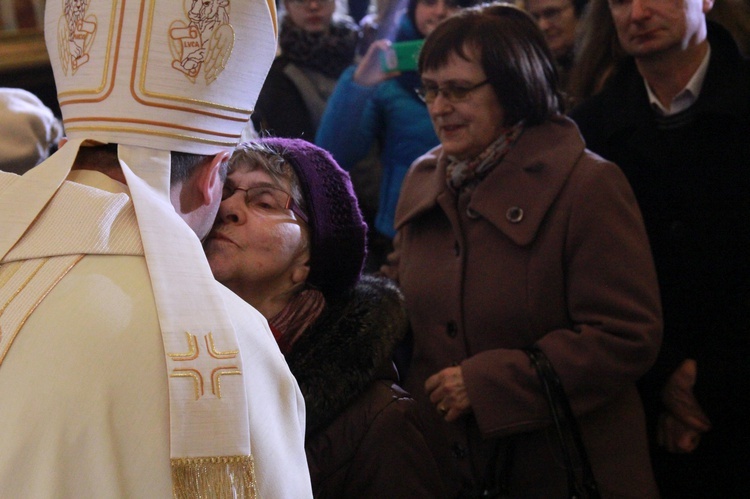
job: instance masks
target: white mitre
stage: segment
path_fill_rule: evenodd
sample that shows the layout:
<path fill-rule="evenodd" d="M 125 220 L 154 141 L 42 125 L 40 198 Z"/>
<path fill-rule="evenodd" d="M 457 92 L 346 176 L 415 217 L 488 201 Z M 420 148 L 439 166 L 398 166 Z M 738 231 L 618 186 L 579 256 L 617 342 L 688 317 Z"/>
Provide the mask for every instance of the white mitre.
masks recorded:
<path fill-rule="evenodd" d="M 92 143 L 115 143 L 134 203 L 162 329 L 169 380 L 173 482 L 175 494 L 206 498 L 208 491 L 219 496 L 252 496 L 255 485 L 242 366 L 236 334 L 220 298 L 215 295 L 215 284 L 198 239 L 176 213 L 169 200 L 170 150 L 208 155 L 233 150 L 252 111 L 276 50 L 276 16 L 274 0 L 47 0 L 45 18 L 45 33 L 68 141 L 55 155 L 17 180 L 0 194 L 0 210 L 10 218 L 0 221 L 0 259 L 20 239 L 69 173 L 80 147 Z"/>

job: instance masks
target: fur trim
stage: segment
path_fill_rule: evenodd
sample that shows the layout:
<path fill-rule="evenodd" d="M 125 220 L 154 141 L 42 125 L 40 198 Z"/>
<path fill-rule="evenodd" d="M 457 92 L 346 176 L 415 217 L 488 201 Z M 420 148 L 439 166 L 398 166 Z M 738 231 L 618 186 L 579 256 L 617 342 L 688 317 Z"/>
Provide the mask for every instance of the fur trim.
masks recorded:
<path fill-rule="evenodd" d="M 394 282 L 382 277 L 363 276 L 352 290 L 334 301 L 327 303 L 326 308 L 316 322 L 300 338 L 293 346 L 287 358 L 290 369 L 296 378 L 305 399 L 307 410 L 307 433 L 308 437 L 323 428 L 337 416 L 382 373 L 384 369 L 390 366 L 393 352 L 398 342 L 404 337 L 408 323 L 402 295 Z"/>

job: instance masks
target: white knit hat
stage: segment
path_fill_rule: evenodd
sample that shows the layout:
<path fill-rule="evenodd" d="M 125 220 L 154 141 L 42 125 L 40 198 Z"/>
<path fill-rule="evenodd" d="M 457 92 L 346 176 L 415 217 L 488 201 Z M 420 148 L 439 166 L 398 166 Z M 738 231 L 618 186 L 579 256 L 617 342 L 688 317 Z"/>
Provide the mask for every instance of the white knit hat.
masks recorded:
<path fill-rule="evenodd" d="M 33 94 L 25 90 L 16 88 L 0 88 L 0 170 L 16 173 L 22 173 L 35 166 L 49 156 L 50 148 L 58 143 L 62 133 L 62 125 L 50 109 L 46 106 Z"/>

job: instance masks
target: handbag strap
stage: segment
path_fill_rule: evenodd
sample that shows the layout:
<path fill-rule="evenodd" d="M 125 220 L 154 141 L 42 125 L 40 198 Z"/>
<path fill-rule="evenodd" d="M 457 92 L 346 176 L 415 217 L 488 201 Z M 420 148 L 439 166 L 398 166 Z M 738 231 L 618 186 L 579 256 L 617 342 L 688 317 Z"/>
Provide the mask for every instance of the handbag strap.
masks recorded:
<path fill-rule="evenodd" d="M 597 499 L 601 497 L 593 474 L 587 452 L 582 439 L 579 424 L 572 411 L 568 398 L 565 393 L 559 378 L 546 355 L 536 345 L 524 350 L 529 357 L 541 382 L 545 396 L 549 406 L 563 454 L 564 463 L 566 468 L 568 483 L 568 490 L 570 499 Z M 582 470 L 582 483 L 578 482 L 575 472 L 573 452 L 577 454 Z M 575 449 L 570 448 L 566 433 L 570 433 Z"/>

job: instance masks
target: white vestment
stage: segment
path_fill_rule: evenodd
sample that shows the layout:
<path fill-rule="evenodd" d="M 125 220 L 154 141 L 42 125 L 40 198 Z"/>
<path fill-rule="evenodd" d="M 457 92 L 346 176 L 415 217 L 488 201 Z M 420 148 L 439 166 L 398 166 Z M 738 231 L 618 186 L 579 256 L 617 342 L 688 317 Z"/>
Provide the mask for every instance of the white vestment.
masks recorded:
<path fill-rule="evenodd" d="M 159 321 L 138 227 L 127 187 L 97 172 L 74 171 L 23 238 L 0 263 L 0 419 L 3 429 L 0 438 L 0 497 L 149 497 L 171 497 L 173 490 L 170 466 L 170 423 L 167 366 Z M 251 444 L 259 498 L 302 498 L 312 496 L 304 449 L 304 401 L 263 316 L 219 283 L 215 283 L 237 333 L 244 372 L 242 376 L 220 376 L 220 383 L 244 382 L 247 399 Z M 0 173 L 0 190 L 14 179 L 12 174 Z M 191 291 L 175 289 L 177 294 Z M 196 397 L 201 395 L 196 383 Z"/>

